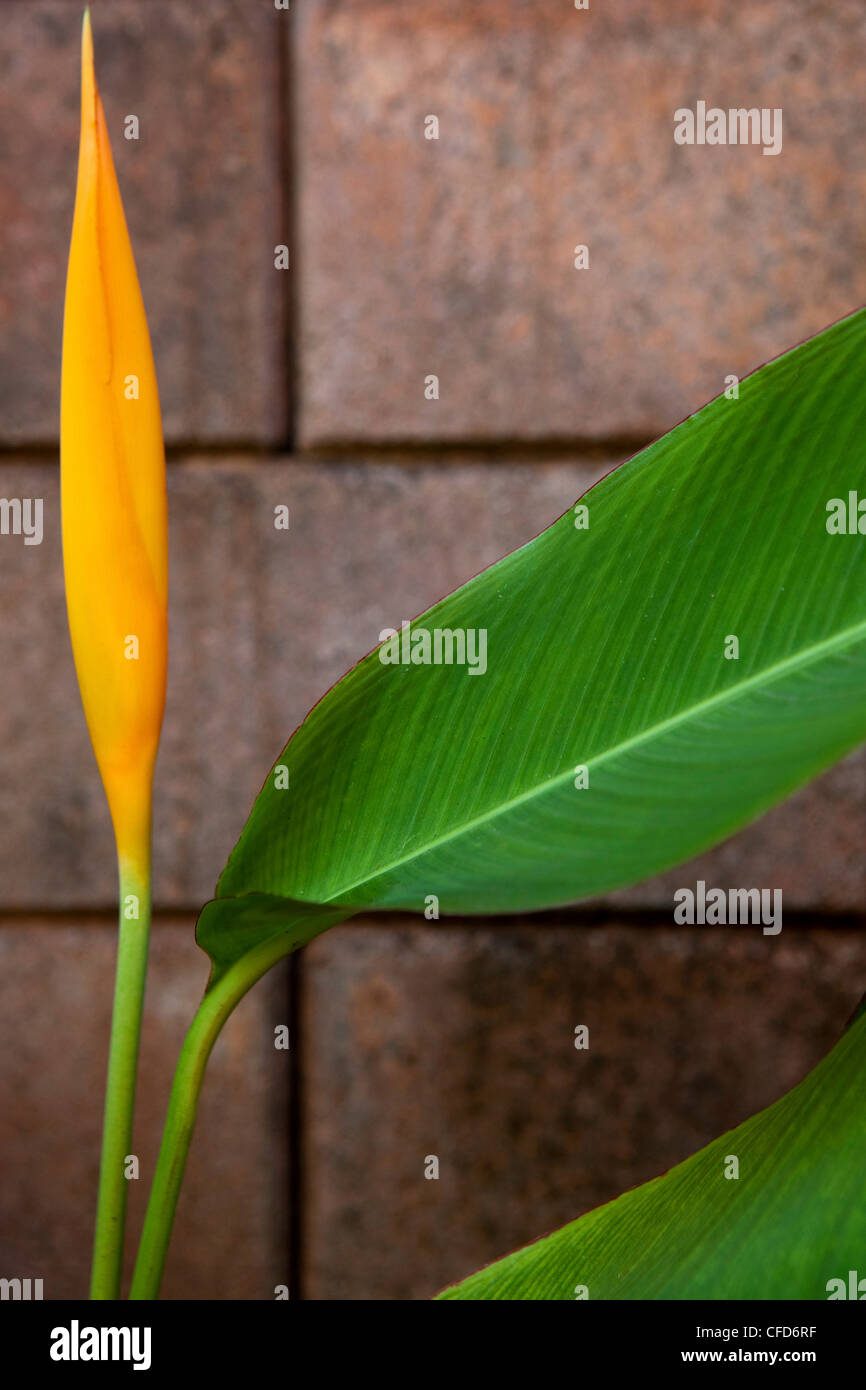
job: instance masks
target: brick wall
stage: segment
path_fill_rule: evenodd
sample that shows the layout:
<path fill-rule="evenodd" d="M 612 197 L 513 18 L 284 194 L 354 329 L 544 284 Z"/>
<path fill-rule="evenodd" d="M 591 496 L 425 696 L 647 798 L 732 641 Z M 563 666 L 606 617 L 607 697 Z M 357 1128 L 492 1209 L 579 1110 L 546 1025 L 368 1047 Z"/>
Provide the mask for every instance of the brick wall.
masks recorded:
<path fill-rule="evenodd" d="M 156 793 L 155 928 L 143 1048 L 132 1227 L 140 1221 L 175 1054 L 207 972 L 191 930 L 275 754 L 309 707 L 378 637 L 545 526 L 596 477 L 744 373 L 866 299 L 861 67 L 866 14 L 858 0 L 804 7 L 793 0 L 619 0 L 578 13 L 566 0 L 294 0 L 288 14 L 264 0 L 98 0 L 93 9 L 99 78 L 154 340 L 170 463 L 172 671 Z M 426 923 L 382 916 L 334 930 L 254 990 L 227 1027 L 212 1058 L 165 1287 L 169 1298 L 271 1298 L 277 1282 L 308 1298 L 423 1298 L 446 1282 L 662 1170 L 792 1086 L 831 1044 L 864 988 L 866 760 L 859 754 L 700 862 L 601 902 L 524 921 Z M 63 290 L 77 151 L 79 6 L 74 0 L 5 0 L 0 35 L 0 461 L 4 495 L 45 498 L 44 544 L 0 538 L 0 1274 L 43 1277 L 47 1298 L 86 1294 L 113 961 L 115 880 L 109 824 L 80 709 L 66 629 L 59 545 L 57 422 Z M 674 928 L 671 889 L 700 877 L 724 886 L 771 882 L 784 890 L 787 926 L 778 940 L 747 930 Z M 674 146 L 672 112 L 697 101 L 784 109 L 784 153 Z M 291 1024 L 292 1053 L 274 1052 L 273 1026 Z M 291 506 L 291 533 L 273 532 L 275 503 Z M 591 1025 L 590 1053 L 572 1048 L 576 1022 Z M 423 1180 L 425 1154 L 440 1155 L 440 1182 Z M 274 269 L 274 245 L 290 246 L 291 270 Z M 122 138 L 126 114 L 139 115 L 140 140 Z M 427 374 L 440 376 L 440 400 L 424 399 Z M 577 243 L 589 246 L 590 270 L 573 267 Z M 426 116 L 439 118 L 439 140 L 424 139 Z"/>

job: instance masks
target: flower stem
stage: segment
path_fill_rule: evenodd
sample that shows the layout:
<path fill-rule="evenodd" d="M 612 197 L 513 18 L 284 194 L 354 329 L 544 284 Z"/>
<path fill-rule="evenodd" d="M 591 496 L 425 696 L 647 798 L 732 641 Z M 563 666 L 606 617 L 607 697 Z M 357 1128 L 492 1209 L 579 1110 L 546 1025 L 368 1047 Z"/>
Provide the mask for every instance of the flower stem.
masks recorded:
<path fill-rule="evenodd" d="M 151 914 L 150 862 L 142 868 L 121 864 L 119 932 L 114 1001 L 111 1030 L 90 1297 L 94 1300 L 114 1300 L 120 1297 L 127 1190 L 125 1163 L 131 1147 L 137 1066 Z"/>
<path fill-rule="evenodd" d="M 206 992 L 189 1029 L 179 1057 L 130 1293 L 130 1300 L 152 1300 L 157 1299 L 195 1122 L 197 1104 L 208 1059 L 221 1028 L 239 1001 L 259 978 L 286 954 L 284 942 L 271 940 L 251 951 L 227 970 Z"/>

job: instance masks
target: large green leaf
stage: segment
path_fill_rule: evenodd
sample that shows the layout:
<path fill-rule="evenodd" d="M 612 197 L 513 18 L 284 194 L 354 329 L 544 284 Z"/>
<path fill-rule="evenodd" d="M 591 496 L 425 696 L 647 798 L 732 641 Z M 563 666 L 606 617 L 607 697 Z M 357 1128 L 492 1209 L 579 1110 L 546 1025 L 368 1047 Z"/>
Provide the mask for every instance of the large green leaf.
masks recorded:
<path fill-rule="evenodd" d="M 757 1299 L 827 1299 L 830 1280 L 843 1280 L 847 1295 L 851 1269 L 866 1280 L 866 1204 L 863 1199 L 866 1146 L 866 1107 L 862 1101 L 866 1060 L 866 1016 L 862 1011 L 830 1054 L 792 1092 L 662 1176 L 589 1213 L 560 1230 L 490 1266 L 439 1295 L 442 1300 L 574 1300 L 581 1285 L 590 1300 Z M 739 1177 L 726 1176 L 732 1155 L 739 1161 Z"/>
<path fill-rule="evenodd" d="M 272 943 L 277 949 L 266 959 L 271 964 L 307 944 L 326 929 L 343 921 L 351 914 L 345 909 L 296 902 L 288 898 L 266 894 L 252 893 L 239 898 L 216 899 L 206 904 L 199 916 L 196 927 L 196 941 L 211 958 L 213 967 L 208 988 L 224 977 L 233 964 L 252 955 L 263 943 Z"/>
<path fill-rule="evenodd" d="M 434 893 L 443 912 L 475 913 L 538 909 L 619 887 L 682 862 L 728 835 L 843 755 L 866 736 L 866 536 L 828 533 L 827 503 L 866 490 L 866 312 L 860 311 L 742 381 L 737 401 L 720 397 L 597 484 L 585 497 L 589 526 L 578 530 L 571 509 L 545 532 L 453 593 L 413 624 L 413 630 L 485 629 L 488 667 L 483 675 L 460 665 L 385 665 L 373 650 L 312 711 L 277 761 L 290 772 L 288 790 L 269 777 L 218 885 L 219 900 L 257 893 L 313 904 L 419 910 Z M 589 788 L 575 789 L 575 766 L 588 766 Z M 739 660 L 725 659 L 727 637 L 739 639 Z M 276 931 L 276 917 L 267 913 L 260 934 Z"/>

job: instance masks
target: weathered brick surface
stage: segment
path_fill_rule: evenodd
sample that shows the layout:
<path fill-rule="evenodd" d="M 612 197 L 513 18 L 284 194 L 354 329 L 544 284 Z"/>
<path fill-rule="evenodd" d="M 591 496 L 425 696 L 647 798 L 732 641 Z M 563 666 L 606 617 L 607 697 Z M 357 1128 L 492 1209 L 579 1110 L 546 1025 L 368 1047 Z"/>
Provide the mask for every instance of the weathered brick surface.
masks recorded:
<path fill-rule="evenodd" d="M 493 926 L 343 927 L 315 941 L 304 955 L 305 1002 L 302 1028 L 305 1297 L 339 1299 L 425 1298 L 449 1282 L 661 1172 L 789 1089 L 833 1045 L 863 989 L 866 936 L 853 930 L 803 930 L 768 939 L 748 928 L 538 927 L 501 922 Z M 589 1026 L 589 1050 L 574 1049 L 574 1030 L 579 1023 Z M 424 1179 L 425 1158 L 439 1157 L 439 1181 Z"/>
<path fill-rule="evenodd" d="M 377 641 L 380 630 L 416 613 L 551 522 L 609 465 L 604 463 L 494 464 L 433 460 L 420 466 L 199 460 L 170 468 L 171 560 L 170 673 L 166 723 L 157 774 L 155 861 L 157 902 L 195 908 L 207 899 L 271 764 L 288 736 L 322 694 Z M 66 626 L 60 557 L 57 470 L 46 465 L 4 466 L 4 495 L 44 497 L 45 535 L 42 546 L 25 546 L 20 537 L 0 536 L 0 746 L 3 750 L 0 809 L 4 833 L 0 870 L 0 908 L 112 905 L 117 885 L 107 814 L 80 707 Z M 782 887 L 786 906 L 860 912 L 866 899 L 866 758 L 859 753 L 707 857 L 623 895 L 629 905 L 671 906 L 673 889 L 701 877 L 724 886 Z M 290 505 L 290 531 L 274 530 L 274 506 Z"/>
<path fill-rule="evenodd" d="M 382 627 L 412 616 L 560 514 L 604 466 L 509 467 L 502 476 L 479 465 L 411 469 L 389 466 L 222 463 L 209 458 L 170 468 L 170 670 L 166 721 L 157 771 L 155 861 L 157 902 L 195 907 L 207 899 L 275 755 L 309 709 L 349 667 L 376 644 Z M 0 536 L 0 739 L 4 770 L 0 790 L 4 845 L 0 863 L 0 907 L 112 904 L 117 888 L 106 808 L 80 707 L 67 631 L 62 579 L 56 467 L 7 464 L 3 476 L 4 495 L 44 498 L 45 537 L 41 546 L 25 546 L 20 537 Z M 290 506 L 291 530 L 274 530 L 274 506 Z"/>
<path fill-rule="evenodd" d="M 567 0 L 436 0 L 412 6 L 387 0 L 306 0 L 297 13 L 296 91 L 301 385 L 300 419 L 303 441 L 642 436 L 660 433 L 720 391 L 727 373 L 743 374 L 858 305 L 866 296 L 861 214 L 866 188 L 859 56 L 866 41 L 866 12 L 858 0 L 814 8 L 789 0 L 733 5 L 721 0 L 624 0 L 578 12 Z M 710 106 L 783 108 L 783 149 L 775 158 L 753 147 L 675 146 L 673 112 L 700 100 Z M 590 269 L 573 269 L 573 248 L 590 247 Z M 424 380 L 439 375 L 440 401 L 425 400 Z M 440 120 L 440 140 L 424 139 L 425 116 Z"/>
<path fill-rule="evenodd" d="M 45 1299 L 87 1298 L 114 966 L 116 933 L 109 924 L 52 919 L 3 922 L 0 938 L 0 1276 L 43 1278 Z M 168 1299 L 273 1299 L 275 1284 L 289 1282 L 286 1259 L 286 1122 L 287 1053 L 273 1048 L 274 1026 L 286 1022 L 285 979 L 278 971 L 245 999 L 218 1041 L 208 1069 L 163 1290 Z M 207 976 L 207 960 L 194 945 L 192 919 L 158 922 L 153 934 L 134 1140 L 142 1177 L 130 1185 L 130 1257 L 134 1252 L 155 1162 L 176 1056 Z"/>
<path fill-rule="evenodd" d="M 274 269 L 274 246 L 284 240 L 279 150 L 282 133 L 278 55 L 281 17 L 271 6 L 219 0 L 196 6 L 181 0 L 102 0 L 93 15 L 98 77 L 154 344 L 166 436 L 170 440 L 271 442 L 286 433 L 287 389 L 281 342 L 283 274 Z M 0 204 L 4 242 L 0 268 L 0 443 L 44 442 L 57 437 L 63 295 L 75 189 L 79 112 L 79 49 L 82 6 L 69 0 L 6 0 L 0 32 L 0 128 Z M 139 117 L 140 139 L 124 139 L 124 119 L 130 113 Z"/>

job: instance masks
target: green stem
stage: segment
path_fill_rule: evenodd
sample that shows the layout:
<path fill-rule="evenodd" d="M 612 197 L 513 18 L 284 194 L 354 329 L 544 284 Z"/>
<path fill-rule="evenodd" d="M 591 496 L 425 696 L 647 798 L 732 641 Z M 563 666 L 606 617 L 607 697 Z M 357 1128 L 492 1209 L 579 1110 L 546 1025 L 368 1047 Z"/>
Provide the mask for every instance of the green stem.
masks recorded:
<path fill-rule="evenodd" d="M 221 1028 L 239 1001 L 259 978 L 287 953 L 284 941 L 268 941 L 249 953 L 225 972 L 206 992 L 190 1027 L 180 1053 L 130 1293 L 130 1300 L 152 1300 L 158 1296 L 176 1208 L 195 1122 L 197 1104 L 208 1058 Z"/>
<path fill-rule="evenodd" d="M 141 871 L 121 865 L 119 938 L 104 1115 L 103 1134 L 90 1295 L 92 1300 L 112 1300 L 120 1298 L 128 1178 L 123 1171 L 131 1146 L 136 1077 L 151 914 L 150 864 Z"/>

